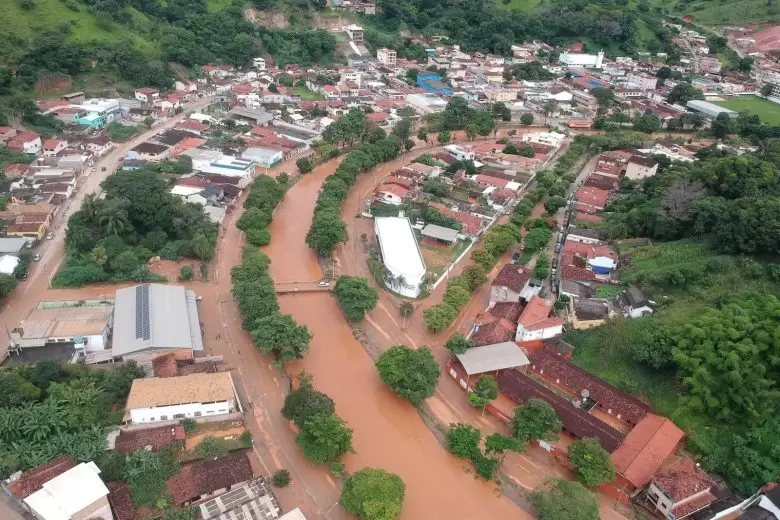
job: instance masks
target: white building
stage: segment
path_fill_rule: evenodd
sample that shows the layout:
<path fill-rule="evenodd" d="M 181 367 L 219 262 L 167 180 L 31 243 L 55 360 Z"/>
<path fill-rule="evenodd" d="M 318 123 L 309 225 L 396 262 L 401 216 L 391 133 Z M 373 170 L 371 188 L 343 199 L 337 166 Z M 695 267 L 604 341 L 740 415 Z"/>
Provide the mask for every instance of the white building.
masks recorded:
<path fill-rule="evenodd" d="M 642 90 L 655 90 L 657 87 L 657 77 L 651 76 L 647 74 L 642 74 L 634 72 L 629 72 L 626 77 L 629 83 L 637 87 Z"/>
<path fill-rule="evenodd" d="M 423 115 L 441 112 L 446 108 L 447 101 L 437 96 L 421 94 L 408 94 L 405 99 L 405 103 L 419 113 Z"/>
<path fill-rule="evenodd" d="M 401 217 L 380 217 L 375 219 L 375 231 L 379 245 L 382 259 L 389 273 L 388 280 L 384 283 L 392 290 L 404 296 L 411 297 L 418 297 L 421 291 L 421 286 L 426 273 L 426 267 L 420 250 L 409 220 Z"/>
<path fill-rule="evenodd" d="M 3 255 L 0 259 L 0 274 L 4 274 L 9 276 L 13 275 L 16 268 L 20 261 L 20 260 L 17 256 L 9 255 Z"/>
<path fill-rule="evenodd" d="M 260 167 L 270 168 L 281 162 L 284 158 L 284 152 L 278 149 L 274 149 L 257 147 L 249 147 L 242 154 L 242 158 L 253 161 Z"/>
<path fill-rule="evenodd" d="M 230 414 L 239 408 L 231 375 L 228 371 L 216 373 L 196 373 L 183 376 L 161 378 L 157 377 L 134 380 L 126 402 L 125 424 L 148 424 L 166 421 L 176 421 L 187 418 L 209 417 Z"/>
<path fill-rule="evenodd" d="M 639 180 L 654 176 L 657 172 L 659 164 L 653 158 L 634 155 L 629 160 L 627 164 L 625 177 L 634 180 Z"/>
<path fill-rule="evenodd" d="M 135 99 L 144 103 L 149 104 L 153 103 L 155 101 L 159 100 L 160 96 L 159 91 L 156 89 L 147 87 L 135 89 L 134 95 Z"/>
<path fill-rule="evenodd" d="M 522 142 L 533 142 L 553 146 L 557 148 L 561 145 L 566 136 L 556 132 L 539 132 L 535 133 L 522 134 Z"/>
<path fill-rule="evenodd" d="M 255 57 L 257 58 L 253 58 L 253 68 L 254 68 L 260 71 L 265 71 L 266 69 L 266 61 L 264 58 L 260 57 Z"/>
<path fill-rule="evenodd" d="M 448 145 L 443 149 L 448 153 L 460 161 L 475 160 L 476 156 L 475 152 L 466 149 L 458 145 Z"/>
<path fill-rule="evenodd" d="M 233 177 L 250 178 L 254 171 L 255 162 L 250 159 L 244 159 L 226 155 L 220 151 L 216 150 L 204 150 L 196 148 L 185 151 L 182 155 L 186 155 L 192 158 L 193 170 L 207 173 L 223 175 Z"/>
<path fill-rule="evenodd" d="M 571 53 L 567 51 L 560 55 L 559 61 L 570 67 L 579 67 L 599 69 L 604 67 L 603 63 L 604 53 L 602 50 L 597 55 L 589 54 Z"/>
<path fill-rule="evenodd" d="M 113 322 L 112 315 L 114 309 L 113 300 L 73 300 L 71 301 L 41 301 L 11 333 L 11 345 L 18 348 L 41 347 L 48 344 L 63 343 L 74 343 L 75 348 L 85 348 L 89 352 L 105 350 Z"/>
<path fill-rule="evenodd" d="M 389 67 L 395 67 L 397 64 L 397 53 L 395 50 L 383 47 L 377 50 L 377 60 L 383 64 Z"/>
<path fill-rule="evenodd" d="M 362 44 L 364 40 L 364 31 L 362 27 L 355 24 L 350 24 L 345 27 L 344 30 L 347 34 L 352 42 L 356 44 Z"/>
<path fill-rule="evenodd" d="M 25 498 L 24 502 L 35 514 L 39 520 L 113 520 L 113 515 L 107 498 L 109 491 L 99 476 L 100 470 L 94 462 L 81 463 L 43 484 L 39 490 Z"/>
<path fill-rule="evenodd" d="M 538 296 L 533 296 L 523 310 L 518 320 L 518 324 L 515 341 L 520 342 L 548 339 L 563 333 L 563 319 L 553 316 L 549 316 L 551 308 L 544 299 Z"/>

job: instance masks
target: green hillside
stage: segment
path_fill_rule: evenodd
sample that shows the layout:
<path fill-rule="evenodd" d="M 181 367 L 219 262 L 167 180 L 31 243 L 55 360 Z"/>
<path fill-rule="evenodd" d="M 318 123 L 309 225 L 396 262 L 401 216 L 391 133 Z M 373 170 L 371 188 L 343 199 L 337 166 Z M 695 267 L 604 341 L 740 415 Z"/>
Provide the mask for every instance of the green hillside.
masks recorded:
<path fill-rule="evenodd" d="M 674 0 L 652 0 L 653 5 L 667 9 L 670 14 L 679 16 L 688 15 L 693 15 L 697 23 L 705 25 L 739 25 L 749 23 L 755 23 L 776 22 L 780 17 L 780 5 L 773 0 L 723 0 L 719 1 L 707 0 L 700 0 L 689 2 Z"/>

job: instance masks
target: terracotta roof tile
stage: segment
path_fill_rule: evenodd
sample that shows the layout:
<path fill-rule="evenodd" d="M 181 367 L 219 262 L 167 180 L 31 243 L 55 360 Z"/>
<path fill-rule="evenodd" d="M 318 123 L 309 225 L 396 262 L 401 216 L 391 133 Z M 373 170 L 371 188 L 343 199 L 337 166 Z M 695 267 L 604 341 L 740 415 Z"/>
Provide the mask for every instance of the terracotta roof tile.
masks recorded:
<path fill-rule="evenodd" d="M 516 324 L 518 320 L 523 308 L 518 302 L 498 302 L 490 309 L 489 313 L 499 319 L 504 318 Z"/>
<path fill-rule="evenodd" d="M 591 281 L 596 279 L 596 275 L 591 271 L 585 268 L 571 265 L 564 265 L 562 269 L 562 280 L 583 281 Z"/>
<path fill-rule="evenodd" d="M 178 367 L 176 363 L 176 358 L 174 353 L 168 353 L 155 356 L 152 360 L 153 373 L 154 377 L 158 377 L 162 378 L 169 377 L 175 377 L 179 375 Z"/>
<path fill-rule="evenodd" d="M 117 520 L 134 520 L 136 517 L 136 512 L 132 502 L 132 498 L 130 493 L 129 486 L 126 482 L 115 481 L 106 483 L 106 486 L 109 490 L 108 500 L 115 515 Z"/>
<path fill-rule="evenodd" d="M 183 441 L 185 438 L 185 432 L 183 426 L 177 425 L 173 426 L 166 426 L 154 428 L 121 432 L 116 441 L 115 448 L 118 453 L 131 453 L 145 448 L 151 446 L 152 451 L 158 451 L 178 440 Z"/>
<path fill-rule="evenodd" d="M 676 503 L 712 487 L 714 483 L 704 471 L 697 467 L 695 462 L 691 459 L 687 457 L 683 457 L 662 468 L 653 478 L 653 482 L 661 489 Z"/>
<path fill-rule="evenodd" d="M 481 326 L 478 331 L 474 333 L 470 339 L 477 347 L 482 346 L 505 342 L 509 341 L 513 341 L 516 334 L 516 325 L 504 317 L 492 322 Z"/>
<path fill-rule="evenodd" d="M 173 504 L 179 506 L 202 495 L 221 489 L 230 487 L 248 480 L 253 476 L 249 460 L 244 452 L 235 452 L 224 456 L 201 460 L 182 467 L 179 473 L 166 482 L 166 486 L 172 498 Z"/>
<path fill-rule="evenodd" d="M 498 287 L 506 287 L 513 291 L 518 293 L 522 291 L 522 290 L 531 278 L 531 271 L 515 264 L 506 264 L 501 269 L 491 285 Z"/>
<path fill-rule="evenodd" d="M 542 373 L 544 378 L 556 380 L 558 384 L 566 388 L 573 394 L 579 396 L 583 390 L 587 389 L 590 393 L 590 398 L 596 401 L 605 409 L 611 409 L 614 416 L 621 415 L 622 419 L 630 423 L 637 424 L 649 411 L 649 406 L 645 403 L 611 385 L 545 348 L 537 350 L 529 356 L 533 370 Z"/>
<path fill-rule="evenodd" d="M 23 472 L 19 478 L 8 484 L 9 491 L 17 498 L 23 499 L 41 489 L 45 483 L 73 468 L 74 464 L 71 458 L 67 456 L 63 456 L 53 460 L 46 464 L 28 471 Z"/>
<path fill-rule="evenodd" d="M 673 513 L 676 518 L 683 518 L 695 512 L 705 508 L 715 501 L 716 497 L 710 492 L 706 492 L 700 496 L 685 502 L 673 508 Z"/>
<path fill-rule="evenodd" d="M 612 454 L 611 458 L 616 470 L 637 488 L 642 487 L 647 484 L 669 456 L 673 453 L 684 433 L 667 418 L 652 414 L 647 414 L 630 432 L 619 449 Z"/>
<path fill-rule="evenodd" d="M 537 296 L 533 296 L 524 309 L 519 318 L 518 323 L 527 328 L 539 322 L 546 320 L 550 314 L 551 308 L 544 299 Z"/>

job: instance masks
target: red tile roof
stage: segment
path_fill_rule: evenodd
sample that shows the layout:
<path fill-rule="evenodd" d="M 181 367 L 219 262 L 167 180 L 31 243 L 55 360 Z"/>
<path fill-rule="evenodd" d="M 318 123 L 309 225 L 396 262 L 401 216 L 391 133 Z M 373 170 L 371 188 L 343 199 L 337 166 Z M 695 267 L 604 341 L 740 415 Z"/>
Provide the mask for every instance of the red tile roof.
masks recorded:
<path fill-rule="evenodd" d="M 367 115 L 367 119 L 370 121 L 377 123 L 381 123 L 386 121 L 388 116 L 384 113 L 380 112 L 374 112 Z"/>
<path fill-rule="evenodd" d="M 150 446 L 152 451 L 158 451 L 162 448 L 171 444 L 176 441 L 184 441 L 185 437 L 185 432 L 183 426 L 179 425 L 173 426 L 166 426 L 154 428 L 121 432 L 117 438 L 115 448 L 118 453 L 132 453 Z"/>
<path fill-rule="evenodd" d="M 672 512 L 676 518 L 683 518 L 690 514 L 705 508 L 717 499 L 711 492 L 707 492 L 697 497 L 682 503 L 673 508 Z"/>
<path fill-rule="evenodd" d="M 141 93 L 147 95 L 154 94 L 159 92 L 158 90 L 150 87 L 142 87 L 144 88 L 140 88 L 136 89 L 136 92 Z"/>
<path fill-rule="evenodd" d="M 533 296 L 521 313 L 518 323 L 526 328 L 532 327 L 538 323 L 547 319 L 550 313 L 551 308 L 544 299 L 538 296 Z"/>
<path fill-rule="evenodd" d="M 7 485 L 9 491 L 17 498 L 23 499 L 41 489 L 45 483 L 73 468 L 74 464 L 71 458 L 67 456 L 63 456 L 53 460 L 46 464 L 22 473 L 20 477 Z"/>
<path fill-rule="evenodd" d="M 619 183 L 618 179 L 596 173 L 591 173 L 584 182 L 584 186 L 586 186 L 604 190 L 612 190 L 618 187 Z"/>
<path fill-rule="evenodd" d="M 591 281 L 596 279 L 596 274 L 586 268 L 572 265 L 563 265 L 561 272 L 562 280 L 581 281 Z"/>
<path fill-rule="evenodd" d="M 516 324 L 505 318 L 501 318 L 497 320 L 481 326 L 478 331 L 473 334 L 470 339 L 477 346 L 482 346 L 505 342 L 514 340 L 516 332 Z"/>
<path fill-rule="evenodd" d="M 187 130 L 202 131 L 200 132 L 210 129 L 209 125 L 198 122 L 194 120 L 189 119 L 177 125 L 177 128 L 182 128 Z"/>
<path fill-rule="evenodd" d="M 588 244 L 568 239 L 564 242 L 563 249 L 564 254 L 571 254 L 585 258 L 592 259 L 599 257 L 607 257 L 617 262 L 618 257 L 617 253 L 608 246 L 604 245 L 598 245 Z"/>
<path fill-rule="evenodd" d="M 570 401 L 553 392 L 530 377 L 516 370 L 506 370 L 499 372 L 497 380 L 500 390 L 518 403 L 524 403 L 533 398 L 544 400 L 553 406 L 558 417 L 566 430 L 578 438 L 593 437 L 598 438 L 605 450 L 611 452 L 615 450 L 624 438 L 624 434 L 583 410 L 579 408 L 575 408 Z"/>
<path fill-rule="evenodd" d="M 37 233 L 43 224 L 44 223 L 23 223 L 19 224 L 11 224 L 7 225 L 6 230 L 7 233 Z"/>
<path fill-rule="evenodd" d="M 179 371 L 177 366 L 175 354 L 171 353 L 166 354 L 162 354 L 155 356 L 152 360 L 152 364 L 154 377 L 175 377 L 179 375 Z"/>
<path fill-rule="evenodd" d="M 455 219 L 463 225 L 462 232 L 475 237 L 482 225 L 482 220 L 480 217 L 470 214 L 452 210 L 442 204 L 433 202 L 428 205 L 440 211 L 445 216 Z"/>
<path fill-rule="evenodd" d="M 501 269 L 491 285 L 498 287 L 506 287 L 515 292 L 520 293 L 530 279 L 532 274 L 530 269 L 526 269 L 521 266 L 513 264 L 506 264 Z"/>
<path fill-rule="evenodd" d="M 710 488 L 713 486 L 713 482 L 705 472 L 699 468 L 693 460 L 687 457 L 681 457 L 679 460 L 673 461 L 661 469 L 652 480 L 665 494 L 675 502 L 679 502 Z"/>
<path fill-rule="evenodd" d="M 377 193 L 389 193 L 395 195 L 400 198 L 405 198 L 409 196 L 409 190 L 403 187 L 396 184 L 383 184 L 377 188 Z"/>
<path fill-rule="evenodd" d="M 57 147 L 62 141 L 57 139 L 48 139 L 43 143 L 43 147 L 46 149 L 53 149 Z"/>
<path fill-rule="evenodd" d="M 483 184 L 496 187 L 497 188 L 505 188 L 509 182 L 506 180 L 491 176 L 482 174 L 478 174 L 475 179 L 478 184 Z"/>
<path fill-rule="evenodd" d="M 412 183 L 410 180 L 392 176 L 386 179 L 385 184 L 395 184 L 404 188 L 408 190 L 412 188 Z"/>
<path fill-rule="evenodd" d="M 583 186 L 578 189 L 575 195 L 575 200 L 585 205 L 591 206 L 602 210 L 605 205 L 609 196 L 609 191 L 587 186 Z"/>
<path fill-rule="evenodd" d="M 516 324 L 522 311 L 522 306 L 517 302 L 498 302 L 490 309 L 489 313 L 499 319 L 504 318 Z"/>
<path fill-rule="evenodd" d="M 587 389 L 590 394 L 590 398 L 598 402 L 605 411 L 611 410 L 613 416 L 620 415 L 622 420 L 635 424 L 639 423 L 649 412 L 649 406 L 645 403 L 615 387 L 559 356 L 551 350 L 544 348 L 532 353 L 529 357 L 533 370 L 542 373 L 544 378 L 555 380 L 557 384 L 566 388 L 574 395 L 579 396 L 583 390 Z"/>
<path fill-rule="evenodd" d="M 252 478 L 252 471 L 249 460 L 244 452 L 235 452 L 221 457 L 205 459 L 189 464 L 181 468 L 180 472 L 166 482 L 166 487 L 171 495 L 173 504 L 179 506 L 200 496 L 206 494 L 244 482 Z"/>
<path fill-rule="evenodd" d="M 132 502 L 132 498 L 130 493 L 129 486 L 126 482 L 115 481 L 105 484 L 109 491 L 108 499 L 117 520 L 134 520 L 136 517 L 136 512 Z"/>
<path fill-rule="evenodd" d="M 620 447 L 612 454 L 611 459 L 617 471 L 638 489 L 647 484 L 669 456 L 673 453 L 684 434 L 672 421 L 667 418 L 648 413 L 630 432 Z"/>

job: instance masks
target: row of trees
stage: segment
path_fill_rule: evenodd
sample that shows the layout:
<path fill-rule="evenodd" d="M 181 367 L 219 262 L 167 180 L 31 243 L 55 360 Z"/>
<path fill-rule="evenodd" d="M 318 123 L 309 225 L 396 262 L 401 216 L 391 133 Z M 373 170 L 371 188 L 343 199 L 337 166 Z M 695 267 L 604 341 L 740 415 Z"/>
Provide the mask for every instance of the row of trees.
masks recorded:
<path fill-rule="evenodd" d="M 356 149 L 350 152 L 334 173 L 325 180 L 317 200 L 311 226 L 306 238 L 307 245 L 323 256 L 330 256 L 337 244 L 347 241 L 346 225 L 340 218 L 340 206 L 346 199 L 350 188 L 356 181 L 359 174 L 369 170 L 378 164 L 396 158 L 404 147 L 404 142 L 398 137 L 394 135 L 387 137 L 382 130 L 367 124 L 367 119 L 362 111 L 354 109 L 334 123 L 330 125 L 323 135 L 324 139 L 337 145 L 350 145 L 359 140 L 363 143 Z"/>
<path fill-rule="evenodd" d="M 269 244 L 271 237 L 267 228 L 273 219 L 273 212 L 278 204 L 283 200 L 287 186 L 278 180 L 266 175 L 260 175 L 251 184 L 249 194 L 244 203 L 244 212 L 236 223 L 236 227 L 244 232 L 247 240 L 251 245 L 262 246 Z"/>
<path fill-rule="evenodd" d="M 110 281 L 115 282 L 129 280 L 141 282 L 155 279 L 145 265 L 154 255 L 175 260 L 182 256 L 208 261 L 213 257 L 216 245 L 217 228 L 215 224 L 209 221 L 201 206 L 186 203 L 169 192 L 169 183 L 161 178 L 152 169 L 133 172 L 117 172 L 101 184 L 105 198 L 86 197 L 80 210 L 70 216 L 65 242 L 67 253 L 67 262 L 52 282 L 56 286 L 75 287 L 90 283 Z"/>

